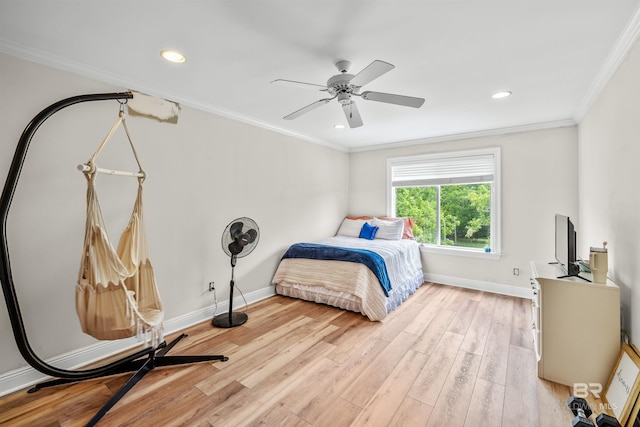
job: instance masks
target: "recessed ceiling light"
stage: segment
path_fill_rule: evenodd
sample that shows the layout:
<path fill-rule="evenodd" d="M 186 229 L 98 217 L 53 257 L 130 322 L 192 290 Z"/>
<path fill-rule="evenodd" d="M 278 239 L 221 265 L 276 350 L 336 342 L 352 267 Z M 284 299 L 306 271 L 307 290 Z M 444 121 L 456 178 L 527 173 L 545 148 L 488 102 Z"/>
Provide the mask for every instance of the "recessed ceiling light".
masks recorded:
<path fill-rule="evenodd" d="M 161 56 L 166 60 L 170 62 L 177 63 L 182 63 L 186 61 L 186 57 L 181 53 L 177 51 L 171 50 L 164 50 L 160 52 Z"/>
<path fill-rule="evenodd" d="M 337 129 L 344 129 L 345 127 L 345 125 L 343 124 L 338 124 L 334 125 L 334 128 Z"/>
<path fill-rule="evenodd" d="M 494 93 L 492 96 L 492 98 L 497 99 L 505 98 L 511 95 L 513 93 L 510 91 L 499 91 L 501 92 Z"/>

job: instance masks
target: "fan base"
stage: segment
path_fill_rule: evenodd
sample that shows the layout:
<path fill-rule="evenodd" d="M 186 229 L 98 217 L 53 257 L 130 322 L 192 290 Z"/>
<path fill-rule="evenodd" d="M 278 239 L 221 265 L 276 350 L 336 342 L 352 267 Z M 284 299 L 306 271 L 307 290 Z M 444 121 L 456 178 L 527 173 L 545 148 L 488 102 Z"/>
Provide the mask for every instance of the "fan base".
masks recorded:
<path fill-rule="evenodd" d="M 241 325 L 247 322 L 248 318 L 248 314 L 241 312 L 236 313 L 231 313 L 231 322 L 228 313 L 221 314 L 214 317 L 212 321 L 213 326 L 224 328 L 229 328 Z"/>

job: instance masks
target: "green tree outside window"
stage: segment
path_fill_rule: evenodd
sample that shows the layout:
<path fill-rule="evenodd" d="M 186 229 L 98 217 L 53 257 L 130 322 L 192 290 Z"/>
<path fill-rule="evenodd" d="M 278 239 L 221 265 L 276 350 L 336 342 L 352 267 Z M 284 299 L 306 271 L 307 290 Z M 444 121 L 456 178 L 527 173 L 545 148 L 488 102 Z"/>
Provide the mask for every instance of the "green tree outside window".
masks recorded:
<path fill-rule="evenodd" d="M 465 184 L 413 187 L 399 187 L 395 189 L 396 216 L 407 216 L 413 218 L 415 222 L 413 232 L 417 242 L 436 245 L 440 235 L 439 244 L 443 246 L 451 246 L 471 248 L 484 248 L 490 246 L 491 202 L 491 184 L 487 183 L 479 184 Z"/>

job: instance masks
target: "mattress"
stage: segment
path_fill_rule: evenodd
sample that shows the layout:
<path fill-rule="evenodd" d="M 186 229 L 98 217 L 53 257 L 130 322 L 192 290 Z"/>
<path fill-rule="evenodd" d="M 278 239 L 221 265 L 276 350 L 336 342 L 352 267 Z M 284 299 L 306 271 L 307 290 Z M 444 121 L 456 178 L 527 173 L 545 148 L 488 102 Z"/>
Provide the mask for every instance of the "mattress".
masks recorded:
<path fill-rule="evenodd" d="M 295 259 L 288 258 L 281 261 L 272 280 L 278 294 L 329 305 L 363 314 L 373 321 L 382 320 L 417 290 L 424 280 L 418 244 L 411 239 L 391 240 L 376 239 L 372 240 L 341 236 L 336 236 L 315 243 L 334 246 L 369 250 L 377 253 L 384 259 L 392 288 L 387 298 L 379 281 L 370 269 L 363 264 L 335 260 Z"/>

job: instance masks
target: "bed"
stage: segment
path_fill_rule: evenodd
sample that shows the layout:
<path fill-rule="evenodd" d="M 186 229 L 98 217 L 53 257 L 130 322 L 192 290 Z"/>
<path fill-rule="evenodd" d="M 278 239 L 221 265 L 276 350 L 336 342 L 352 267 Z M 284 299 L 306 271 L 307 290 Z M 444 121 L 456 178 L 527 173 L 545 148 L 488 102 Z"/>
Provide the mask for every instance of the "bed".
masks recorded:
<path fill-rule="evenodd" d="M 424 279 L 418 243 L 412 239 L 411 229 L 412 221 L 407 218 L 396 218 L 346 217 L 335 236 L 316 242 L 307 243 L 303 242 L 291 245 L 283 255 L 272 280 L 277 294 L 329 305 L 343 309 L 361 313 L 373 321 L 380 321 L 393 311 L 422 285 Z M 372 236 L 364 231 L 376 228 Z"/>

